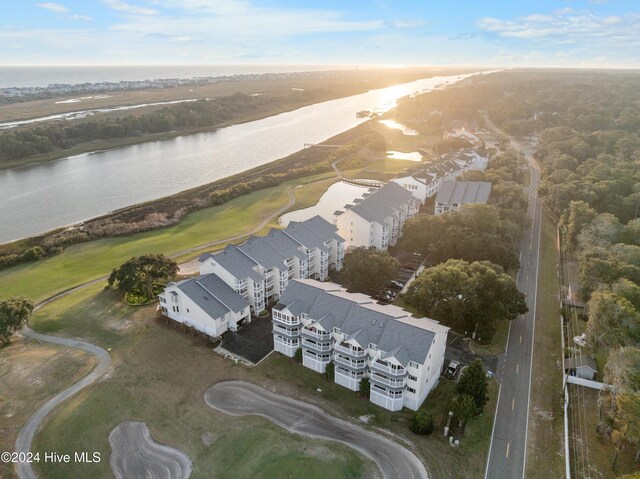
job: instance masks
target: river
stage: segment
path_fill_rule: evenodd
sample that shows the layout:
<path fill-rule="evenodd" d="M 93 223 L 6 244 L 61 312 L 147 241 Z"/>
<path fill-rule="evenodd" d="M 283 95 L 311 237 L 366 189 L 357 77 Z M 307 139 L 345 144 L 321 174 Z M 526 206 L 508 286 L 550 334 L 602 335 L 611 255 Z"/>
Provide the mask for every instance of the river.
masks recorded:
<path fill-rule="evenodd" d="M 367 121 L 367 118 L 356 118 L 356 112 L 362 110 L 386 111 L 395 106 L 397 100 L 404 96 L 444 86 L 473 75 L 466 74 L 444 77 L 433 77 L 335 100 L 327 101 L 259 120 L 223 128 L 213 132 L 187 135 L 167 140 L 150 142 L 104 151 L 83 154 L 44 164 L 0 171 L 0 244 L 86 220 L 130 205 L 163 197 L 235 174 L 289 155 L 303 148 L 305 143 L 318 143 Z"/>

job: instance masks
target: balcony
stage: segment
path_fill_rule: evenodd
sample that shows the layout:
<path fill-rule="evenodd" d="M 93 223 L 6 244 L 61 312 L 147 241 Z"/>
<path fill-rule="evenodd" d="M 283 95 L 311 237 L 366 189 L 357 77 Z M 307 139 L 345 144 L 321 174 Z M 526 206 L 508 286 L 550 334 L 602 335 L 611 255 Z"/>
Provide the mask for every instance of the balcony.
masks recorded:
<path fill-rule="evenodd" d="M 327 332 L 325 332 L 313 331 L 309 329 L 303 328 L 302 330 L 302 334 L 308 337 L 309 337 L 325 341 L 330 340 L 331 340 L 331 334 Z"/>
<path fill-rule="evenodd" d="M 402 391 L 389 391 L 383 388 L 376 385 L 371 386 L 371 391 L 394 400 L 398 400 L 403 399 L 404 395 Z"/>
<path fill-rule="evenodd" d="M 378 374 L 374 371 L 371 376 L 371 383 L 377 383 L 394 388 L 400 388 L 404 389 L 406 385 L 406 378 L 397 379 L 391 378 L 387 378 Z"/>
<path fill-rule="evenodd" d="M 348 370 L 341 367 L 338 367 L 335 369 L 335 373 L 338 374 L 345 376 L 350 379 L 356 380 L 360 380 L 364 377 L 364 373 L 363 371 L 359 372 L 359 373 Z"/>
<path fill-rule="evenodd" d="M 300 333 L 300 329 L 299 328 L 295 328 L 289 329 L 281 326 L 277 324 L 273 324 L 273 332 L 276 333 L 280 334 L 284 336 L 293 337 L 298 337 Z"/>
<path fill-rule="evenodd" d="M 331 344 L 325 344 L 313 342 L 313 341 L 306 338 L 303 338 L 302 347 L 304 348 L 308 348 L 321 352 L 329 352 L 333 349 Z"/>
<path fill-rule="evenodd" d="M 295 317 L 290 317 L 292 318 L 286 317 L 273 315 L 272 318 L 273 321 L 279 323 L 279 324 L 283 324 L 291 326 L 299 326 L 301 323 L 299 319 Z"/>
<path fill-rule="evenodd" d="M 397 368 L 393 368 L 389 365 L 376 360 L 371 363 L 372 370 L 377 370 L 389 374 L 396 376 L 404 376 L 407 374 L 406 370 L 402 367 Z"/>
<path fill-rule="evenodd" d="M 352 347 L 345 346 L 341 344 L 336 344 L 334 347 L 335 352 L 340 353 L 346 354 L 352 357 L 363 358 L 367 356 L 367 352 L 363 349 L 357 350 L 350 348 Z"/>
<path fill-rule="evenodd" d="M 366 361 L 362 360 L 357 361 L 342 357 L 343 356 L 336 355 L 334 358 L 335 363 L 345 366 L 351 369 L 360 370 L 364 370 L 366 367 Z"/>

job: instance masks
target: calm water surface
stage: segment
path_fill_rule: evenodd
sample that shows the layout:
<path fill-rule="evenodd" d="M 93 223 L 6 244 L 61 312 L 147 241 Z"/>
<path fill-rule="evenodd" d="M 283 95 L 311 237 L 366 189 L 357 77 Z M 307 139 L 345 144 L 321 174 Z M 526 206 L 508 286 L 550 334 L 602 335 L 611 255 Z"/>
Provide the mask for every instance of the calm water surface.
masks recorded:
<path fill-rule="evenodd" d="M 183 136 L 168 140 L 150 142 L 107 151 L 84 154 L 41 165 L 0 171 L 0 243 L 17 239 L 78 222 L 134 204 L 159 198 L 214 181 L 284 157 L 303 148 L 305 143 L 317 143 L 356 126 L 367 119 L 356 118 L 356 112 L 361 110 L 390 109 L 400 97 L 456 82 L 471 74 L 444 77 L 434 77 L 313 105 L 264 119 L 220 129 L 214 132 Z"/>

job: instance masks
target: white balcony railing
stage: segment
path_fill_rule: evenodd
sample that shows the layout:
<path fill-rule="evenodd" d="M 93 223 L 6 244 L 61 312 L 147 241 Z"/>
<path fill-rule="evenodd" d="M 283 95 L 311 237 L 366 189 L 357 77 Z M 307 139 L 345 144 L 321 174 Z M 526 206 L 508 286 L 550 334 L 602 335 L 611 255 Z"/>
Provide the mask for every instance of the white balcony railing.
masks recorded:
<path fill-rule="evenodd" d="M 304 346 L 306 346 L 320 352 L 329 352 L 333 349 L 331 344 L 322 344 L 314 342 L 305 338 L 304 337 L 302 344 Z"/>
<path fill-rule="evenodd" d="M 334 348 L 336 352 L 338 352 L 348 354 L 352 356 L 359 357 L 365 357 L 367 354 L 366 350 L 363 349 L 357 350 L 351 348 L 340 344 L 336 344 Z"/>
<path fill-rule="evenodd" d="M 293 325 L 293 326 L 301 324 L 300 320 L 296 317 L 286 317 L 273 315 L 272 319 L 280 323 L 289 325 Z"/>
<path fill-rule="evenodd" d="M 400 379 L 392 379 L 381 376 L 373 372 L 371 378 L 373 381 L 377 381 L 382 383 L 388 386 L 397 388 L 398 387 L 406 387 L 406 378 Z"/>
<path fill-rule="evenodd" d="M 308 336 L 323 340 L 330 339 L 331 339 L 331 334 L 327 332 L 321 332 L 313 331 L 309 329 L 303 329 L 302 332 Z"/>
<path fill-rule="evenodd" d="M 361 360 L 357 360 L 359 361 L 349 359 L 336 355 L 334 359 L 334 361 L 338 364 L 344 365 L 354 369 L 362 369 L 366 367 L 366 361 Z"/>
<path fill-rule="evenodd" d="M 399 400 L 403 399 L 404 392 L 402 391 L 388 391 L 376 385 L 372 385 L 371 390 L 371 391 L 395 400 Z"/>
<path fill-rule="evenodd" d="M 406 370 L 402 367 L 398 368 L 400 369 L 392 368 L 391 366 L 383 364 L 376 360 L 377 361 L 373 361 L 371 365 L 372 369 L 376 369 L 392 375 L 402 375 L 406 374 Z"/>
<path fill-rule="evenodd" d="M 299 336 L 300 330 L 301 329 L 296 328 L 292 329 L 288 329 L 280 326 L 274 323 L 273 327 L 273 331 L 284 336 L 295 337 Z"/>

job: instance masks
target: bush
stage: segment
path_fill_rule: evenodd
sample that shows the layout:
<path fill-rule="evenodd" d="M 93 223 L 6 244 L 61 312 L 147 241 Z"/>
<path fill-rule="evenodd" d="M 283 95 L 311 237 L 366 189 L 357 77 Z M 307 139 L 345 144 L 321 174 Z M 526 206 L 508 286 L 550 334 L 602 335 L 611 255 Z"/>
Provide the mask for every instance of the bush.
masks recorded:
<path fill-rule="evenodd" d="M 364 378 L 360 381 L 359 390 L 359 395 L 362 397 L 368 398 L 370 394 L 370 382 L 369 378 Z"/>
<path fill-rule="evenodd" d="M 333 381 L 335 376 L 335 367 L 333 363 L 329 363 L 326 367 L 325 372 L 324 374 L 326 379 L 330 381 Z"/>
<path fill-rule="evenodd" d="M 412 416 L 409 422 L 409 429 L 414 433 L 420 435 L 432 435 L 434 428 L 433 416 L 423 409 L 418 409 Z"/>
<path fill-rule="evenodd" d="M 298 348 L 295 352 L 294 357 L 295 361 L 299 363 L 302 363 L 303 357 L 302 358 L 303 352 L 301 348 Z"/>

